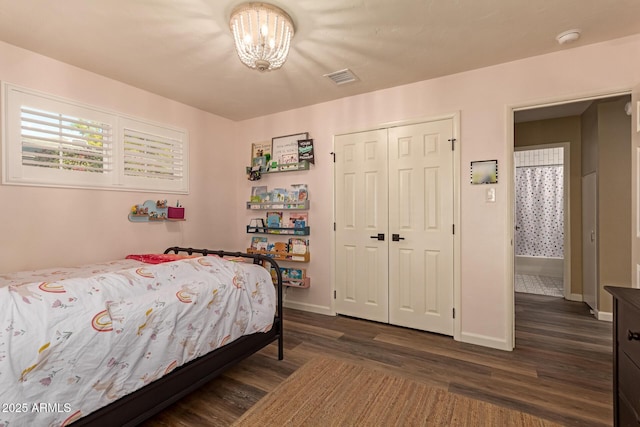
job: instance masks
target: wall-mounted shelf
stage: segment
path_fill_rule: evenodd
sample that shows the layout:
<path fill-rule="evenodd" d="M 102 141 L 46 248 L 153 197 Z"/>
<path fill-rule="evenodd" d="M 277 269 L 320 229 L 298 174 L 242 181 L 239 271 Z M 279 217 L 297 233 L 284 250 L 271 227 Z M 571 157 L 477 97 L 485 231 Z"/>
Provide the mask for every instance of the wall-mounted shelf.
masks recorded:
<path fill-rule="evenodd" d="M 282 164 L 278 165 L 274 168 L 270 168 L 269 170 L 259 172 L 262 174 L 267 174 L 274 173 L 295 171 L 308 170 L 310 169 L 310 163 L 307 161 L 302 161 L 302 162 L 287 164 Z M 251 167 L 246 167 L 246 172 L 248 175 L 251 171 Z"/>
<path fill-rule="evenodd" d="M 296 268 L 280 267 L 281 272 L 282 282 L 284 286 L 303 288 L 310 288 L 310 278 L 306 274 L 306 268 Z M 274 269 L 272 268 L 270 269 L 272 278 L 274 284 L 277 284 L 277 277 Z M 295 277 L 291 277 L 292 274 Z"/>
<path fill-rule="evenodd" d="M 285 210 L 309 210 L 309 200 L 303 200 L 305 201 L 291 202 L 276 201 L 270 202 L 246 202 L 246 208 L 252 210 L 274 210 L 278 209 Z"/>
<path fill-rule="evenodd" d="M 252 249 L 254 248 L 248 248 L 246 253 L 253 254 L 261 254 L 272 258 L 275 260 L 285 261 L 300 262 L 309 262 L 310 258 L 310 253 L 301 254 L 297 254 L 288 252 L 274 252 Z"/>
<path fill-rule="evenodd" d="M 309 288 L 310 286 L 310 277 L 305 277 L 304 279 L 300 280 L 293 280 L 283 281 L 283 285 L 285 286 L 301 288 Z"/>
<path fill-rule="evenodd" d="M 301 235 L 308 236 L 310 233 L 310 227 L 283 228 L 271 227 L 254 227 L 247 225 L 247 233 L 262 234 L 288 235 Z"/>
<path fill-rule="evenodd" d="M 158 203 L 159 201 L 148 200 L 143 203 L 135 206 L 137 212 L 130 211 L 127 218 L 132 222 L 153 222 L 176 221 L 185 221 L 184 214 L 184 208 L 178 208 L 168 207 L 165 200 L 163 203 Z M 168 216 L 175 213 L 173 212 L 169 212 L 169 209 L 173 210 L 175 209 L 182 218 L 175 218 Z"/>

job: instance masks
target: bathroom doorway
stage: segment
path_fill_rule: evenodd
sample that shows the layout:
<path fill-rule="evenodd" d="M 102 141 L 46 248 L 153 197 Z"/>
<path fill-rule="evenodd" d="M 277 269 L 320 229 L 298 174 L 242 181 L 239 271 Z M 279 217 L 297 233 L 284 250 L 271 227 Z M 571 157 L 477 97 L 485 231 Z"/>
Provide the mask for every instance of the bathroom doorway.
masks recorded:
<path fill-rule="evenodd" d="M 565 289 L 569 288 L 569 278 L 565 276 L 565 256 L 569 235 L 568 197 L 569 187 L 568 174 L 569 143 L 521 147 L 516 147 L 514 153 L 515 177 L 515 231 L 514 238 L 515 291 L 555 297 L 565 297 Z"/>

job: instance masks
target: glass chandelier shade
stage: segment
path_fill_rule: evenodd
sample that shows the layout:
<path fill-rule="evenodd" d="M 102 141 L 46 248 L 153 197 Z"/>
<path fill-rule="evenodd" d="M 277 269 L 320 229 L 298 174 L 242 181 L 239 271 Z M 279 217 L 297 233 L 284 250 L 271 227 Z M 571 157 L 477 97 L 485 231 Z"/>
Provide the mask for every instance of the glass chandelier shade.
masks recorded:
<path fill-rule="evenodd" d="M 237 53 L 241 61 L 250 68 L 262 71 L 268 71 L 280 68 L 287 59 L 291 39 L 294 34 L 294 27 L 290 16 L 280 8 L 266 3 L 246 3 L 237 7 L 232 11 L 230 19 L 230 28 L 234 38 Z"/>

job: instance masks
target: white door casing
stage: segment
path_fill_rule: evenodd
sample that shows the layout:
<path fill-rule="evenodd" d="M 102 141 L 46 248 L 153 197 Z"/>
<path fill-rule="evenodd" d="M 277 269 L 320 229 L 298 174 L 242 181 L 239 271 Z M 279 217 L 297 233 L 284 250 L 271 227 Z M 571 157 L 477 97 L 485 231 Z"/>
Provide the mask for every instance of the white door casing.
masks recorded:
<path fill-rule="evenodd" d="M 640 84 L 632 88 L 631 99 L 632 127 L 631 134 L 631 168 L 632 184 L 631 182 L 632 193 L 631 197 L 632 221 L 631 251 L 632 281 L 632 287 L 636 288 L 640 288 Z"/>
<path fill-rule="evenodd" d="M 598 259 L 597 238 L 598 234 L 597 225 L 597 174 L 593 172 L 582 177 L 582 259 L 583 281 L 583 300 L 594 310 L 598 310 L 597 302 L 598 298 Z"/>

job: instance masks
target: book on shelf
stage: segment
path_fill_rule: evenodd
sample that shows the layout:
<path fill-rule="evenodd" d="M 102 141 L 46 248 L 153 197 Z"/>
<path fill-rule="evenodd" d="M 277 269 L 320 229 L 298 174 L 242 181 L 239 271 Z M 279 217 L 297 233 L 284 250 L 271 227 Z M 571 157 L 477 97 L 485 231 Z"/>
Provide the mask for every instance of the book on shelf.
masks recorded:
<path fill-rule="evenodd" d="M 295 201 L 302 202 L 306 200 L 308 200 L 308 191 L 307 184 L 292 184 L 291 187 L 290 192 L 295 195 Z"/>
<path fill-rule="evenodd" d="M 266 223 L 267 227 L 272 228 L 278 228 L 282 227 L 282 223 L 283 213 L 282 211 L 268 211 L 266 214 Z"/>
<path fill-rule="evenodd" d="M 308 212 L 288 212 L 285 219 L 287 219 L 283 223 L 289 228 L 303 228 L 307 226 L 308 222 Z"/>
<path fill-rule="evenodd" d="M 253 186 L 252 189 L 250 201 L 254 203 L 260 203 L 264 202 L 267 198 L 267 186 Z"/>
<path fill-rule="evenodd" d="M 289 253 L 298 254 L 306 254 L 308 251 L 308 240 L 300 238 L 290 238 L 288 242 Z"/>
<path fill-rule="evenodd" d="M 265 156 L 259 156 L 261 157 L 256 157 L 252 159 L 252 167 L 259 167 L 260 172 L 266 172 L 267 170 L 267 160 Z"/>
<path fill-rule="evenodd" d="M 257 236 L 253 236 L 251 242 L 251 248 L 255 250 L 262 250 L 266 251 L 268 247 L 268 241 L 267 237 Z"/>
<path fill-rule="evenodd" d="M 313 139 L 305 139 L 301 140 L 298 140 L 298 161 L 300 162 L 304 161 L 308 161 L 309 163 L 314 164 L 314 154 Z"/>
<path fill-rule="evenodd" d="M 307 184 L 295 184 L 287 188 L 275 188 L 269 191 L 267 186 L 253 186 L 252 188 L 250 202 L 255 203 L 274 203 L 291 204 L 300 203 L 308 200 L 308 193 Z M 259 157 L 253 160 L 260 161 Z"/>
<path fill-rule="evenodd" d="M 287 197 L 288 192 L 286 189 L 282 188 L 274 188 L 271 192 L 271 201 L 274 202 L 284 202 L 287 200 L 288 196 Z"/>
<path fill-rule="evenodd" d="M 280 267 L 281 274 L 283 282 L 292 280 L 297 281 L 303 281 L 306 277 L 306 269 L 302 268 L 292 268 Z M 278 279 L 275 269 L 271 267 L 271 275 L 274 280 Z"/>

